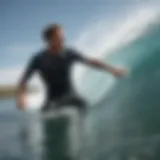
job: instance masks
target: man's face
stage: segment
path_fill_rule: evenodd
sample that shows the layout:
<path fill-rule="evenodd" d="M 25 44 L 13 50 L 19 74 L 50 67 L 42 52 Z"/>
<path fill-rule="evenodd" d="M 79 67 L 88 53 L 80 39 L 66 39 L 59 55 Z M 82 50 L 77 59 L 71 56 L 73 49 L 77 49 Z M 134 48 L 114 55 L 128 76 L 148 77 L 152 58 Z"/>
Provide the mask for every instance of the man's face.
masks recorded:
<path fill-rule="evenodd" d="M 62 28 L 58 28 L 54 34 L 53 35 L 50 41 L 50 45 L 58 49 L 61 49 L 64 45 L 64 32 Z"/>

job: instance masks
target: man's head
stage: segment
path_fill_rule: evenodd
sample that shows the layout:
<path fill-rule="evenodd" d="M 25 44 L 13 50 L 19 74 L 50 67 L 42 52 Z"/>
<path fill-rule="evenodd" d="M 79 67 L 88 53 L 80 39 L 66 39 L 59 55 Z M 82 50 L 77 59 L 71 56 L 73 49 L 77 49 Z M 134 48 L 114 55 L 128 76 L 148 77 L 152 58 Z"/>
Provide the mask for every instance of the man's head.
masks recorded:
<path fill-rule="evenodd" d="M 50 46 L 48 47 L 54 48 L 58 50 L 63 48 L 64 44 L 64 32 L 62 26 L 58 24 L 51 24 L 53 25 L 49 25 L 48 28 L 47 26 L 43 32 L 43 38 L 47 44 Z"/>

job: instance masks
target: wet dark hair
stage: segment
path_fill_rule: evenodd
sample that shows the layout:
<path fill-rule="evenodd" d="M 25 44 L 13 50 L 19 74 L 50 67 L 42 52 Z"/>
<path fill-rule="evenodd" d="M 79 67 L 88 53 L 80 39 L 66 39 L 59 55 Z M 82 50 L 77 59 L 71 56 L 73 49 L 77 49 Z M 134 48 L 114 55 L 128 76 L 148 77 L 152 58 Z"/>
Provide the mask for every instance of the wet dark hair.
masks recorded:
<path fill-rule="evenodd" d="M 63 27 L 59 24 L 52 24 L 48 26 L 44 29 L 42 37 L 44 38 L 42 39 L 48 42 L 56 32 L 57 30 L 62 28 Z"/>

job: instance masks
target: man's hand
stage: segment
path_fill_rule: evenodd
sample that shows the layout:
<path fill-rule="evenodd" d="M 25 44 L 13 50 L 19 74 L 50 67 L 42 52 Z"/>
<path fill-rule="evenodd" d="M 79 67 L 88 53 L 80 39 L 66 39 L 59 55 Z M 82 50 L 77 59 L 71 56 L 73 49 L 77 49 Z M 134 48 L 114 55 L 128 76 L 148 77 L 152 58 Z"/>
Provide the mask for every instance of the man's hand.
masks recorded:
<path fill-rule="evenodd" d="M 114 76 L 119 77 L 124 77 L 126 74 L 126 70 L 122 68 L 113 68 L 115 69 L 111 69 L 113 70 L 111 71 Z"/>
<path fill-rule="evenodd" d="M 21 94 L 20 96 L 19 94 L 17 101 L 17 105 L 18 109 L 23 110 L 25 109 L 26 105 L 26 98 L 25 94 Z"/>
<path fill-rule="evenodd" d="M 26 105 L 26 99 L 25 95 L 20 95 L 17 100 L 17 105 L 20 110 L 24 110 Z"/>

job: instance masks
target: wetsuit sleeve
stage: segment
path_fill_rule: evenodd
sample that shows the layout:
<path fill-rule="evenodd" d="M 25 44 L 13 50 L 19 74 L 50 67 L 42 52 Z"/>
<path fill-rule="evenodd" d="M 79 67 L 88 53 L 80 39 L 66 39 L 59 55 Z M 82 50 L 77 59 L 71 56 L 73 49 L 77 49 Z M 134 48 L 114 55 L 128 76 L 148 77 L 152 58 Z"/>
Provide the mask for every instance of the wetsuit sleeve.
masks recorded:
<path fill-rule="evenodd" d="M 88 58 L 82 55 L 83 54 L 78 51 L 74 49 L 71 49 L 70 52 L 70 54 L 72 61 L 76 61 L 84 63 L 87 63 L 88 62 Z"/>
<path fill-rule="evenodd" d="M 37 68 L 37 62 L 38 64 L 37 60 L 38 61 L 36 56 L 35 56 L 31 58 L 23 74 L 21 80 L 20 78 L 20 83 L 23 84 L 27 83 L 27 82 Z"/>

